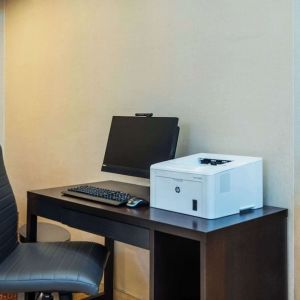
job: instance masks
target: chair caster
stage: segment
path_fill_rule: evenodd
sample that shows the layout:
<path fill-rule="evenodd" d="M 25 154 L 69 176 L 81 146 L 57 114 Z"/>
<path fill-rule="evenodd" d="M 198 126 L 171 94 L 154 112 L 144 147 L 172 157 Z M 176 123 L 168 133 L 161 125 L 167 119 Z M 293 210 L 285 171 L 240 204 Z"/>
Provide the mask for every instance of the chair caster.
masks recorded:
<path fill-rule="evenodd" d="M 53 300 L 53 295 L 50 293 L 40 293 L 43 294 L 38 297 L 39 299 L 41 296 L 41 300 Z"/>

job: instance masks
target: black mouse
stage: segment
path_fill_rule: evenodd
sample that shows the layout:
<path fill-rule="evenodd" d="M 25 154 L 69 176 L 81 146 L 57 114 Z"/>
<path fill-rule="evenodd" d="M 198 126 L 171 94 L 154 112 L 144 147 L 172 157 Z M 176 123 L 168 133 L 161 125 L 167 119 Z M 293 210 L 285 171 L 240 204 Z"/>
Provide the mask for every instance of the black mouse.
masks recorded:
<path fill-rule="evenodd" d="M 135 208 L 148 205 L 148 202 L 144 199 L 136 197 L 134 197 L 129 200 L 128 201 L 126 205 L 131 208 Z"/>

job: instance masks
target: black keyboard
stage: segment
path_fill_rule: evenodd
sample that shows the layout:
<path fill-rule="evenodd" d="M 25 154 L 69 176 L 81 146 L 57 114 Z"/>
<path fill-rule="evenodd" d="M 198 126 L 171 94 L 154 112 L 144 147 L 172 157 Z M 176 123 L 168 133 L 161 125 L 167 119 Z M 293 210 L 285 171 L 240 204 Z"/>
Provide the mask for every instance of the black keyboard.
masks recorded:
<path fill-rule="evenodd" d="M 127 203 L 130 198 L 133 198 L 130 194 L 118 191 L 111 190 L 102 188 L 98 188 L 93 186 L 85 185 L 81 185 L 79 186 L 74 187 L 67 189 L 68 190 L 62 192 L 62 194 L 67 196 L 71 196 L 84 199 L 87 200 L 98 202 L 115 206 L 118 206 Z"/>

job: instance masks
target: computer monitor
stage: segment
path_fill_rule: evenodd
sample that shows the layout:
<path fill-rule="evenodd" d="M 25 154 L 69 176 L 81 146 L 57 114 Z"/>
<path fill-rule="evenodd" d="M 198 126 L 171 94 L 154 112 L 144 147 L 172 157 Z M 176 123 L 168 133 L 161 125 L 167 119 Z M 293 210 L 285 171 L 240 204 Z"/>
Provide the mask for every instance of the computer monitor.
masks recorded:
<path fill-rule="evenodd" d="M 174 158 L 176 150 L 179 131 L 178 122 L 178 118 L 172 117 L 139 117 L 117 116 L 113 116 L 110 130 L 104 159 L 101 170 L 103 171 L 146 178 L 150 178 L 150 166 L 155 163 L 167 160 Z"/>

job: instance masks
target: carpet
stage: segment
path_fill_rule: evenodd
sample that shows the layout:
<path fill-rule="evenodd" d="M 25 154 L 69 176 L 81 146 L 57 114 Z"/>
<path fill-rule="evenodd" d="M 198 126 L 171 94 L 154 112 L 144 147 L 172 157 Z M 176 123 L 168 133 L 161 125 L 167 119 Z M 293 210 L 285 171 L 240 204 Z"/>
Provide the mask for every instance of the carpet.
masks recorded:
<path fill-rule="evenodd" d="M 0 300 L 17 300 L 17 294 L 13 294 L 3 293 L 4 294 L 0 294 Z"/>

